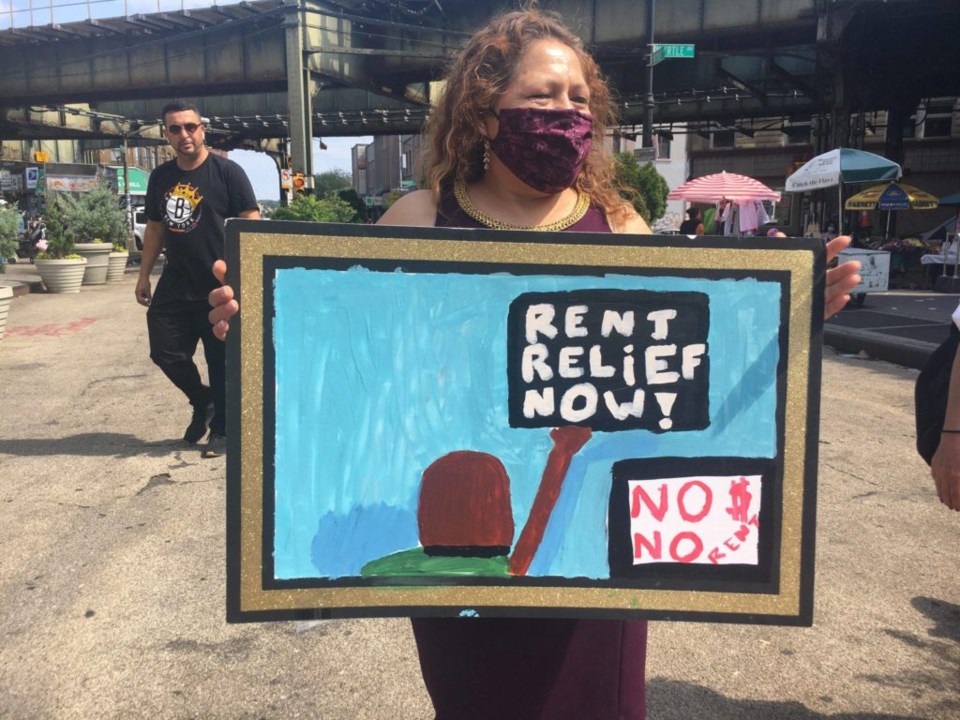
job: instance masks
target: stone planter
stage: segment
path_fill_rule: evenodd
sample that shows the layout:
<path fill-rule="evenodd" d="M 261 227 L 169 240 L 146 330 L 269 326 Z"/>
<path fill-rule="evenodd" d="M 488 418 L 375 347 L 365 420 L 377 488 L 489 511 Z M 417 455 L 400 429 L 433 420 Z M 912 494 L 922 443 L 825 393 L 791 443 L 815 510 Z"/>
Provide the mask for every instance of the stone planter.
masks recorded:
<path fill-rule="evenodd" d="M 73 246 L 75 252 L 86 258 L 87 262 L 83 278 L 82 285 L 97 285 L 106 283 L 109 264 L 109 256 L 112 251 L 112 245 L 108 243 L 77 243 Z"/>
<path fill-rule="evenodd" d="M 4 336 L 7 319 L 13 296 L 13 292 L 12 288 L 5 286 L 0 286 L 0 340 Z"/>
<path fill-rule="evenodd" d="M 54 293 L 70 293 L 79 292 L 84 276 L 87 260 L 83 257 L 72 259 L 35 259 L 35 267 L 42 280 L 47 292 Z"/>
<path fill-rule="evenodd" d="M 111 252 L 108 256 L 107 282 L 116 282 L 124 277 L 125 270 L 129 256 L 129 252 Z"/>

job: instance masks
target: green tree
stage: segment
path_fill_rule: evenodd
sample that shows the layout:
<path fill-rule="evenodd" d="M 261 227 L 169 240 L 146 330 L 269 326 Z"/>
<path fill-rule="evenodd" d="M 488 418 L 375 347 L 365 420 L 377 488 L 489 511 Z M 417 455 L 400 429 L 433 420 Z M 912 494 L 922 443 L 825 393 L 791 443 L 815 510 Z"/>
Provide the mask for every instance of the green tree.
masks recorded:
<path fill-rule="evenodd" d="M 361 222 L 366 215 L 366 207 L 363 201 L 353 188 L 349 188 L 337 191 L 337 197 L 350 205 L 355 210 L 355 218 L 350 222 Z"/>
<path fill-rule="evenodd" d="M 19 230 L 21 216 L 15 205 L 5 205 L 0 208 L 0 272 L 5 272 L 7 259 L 14 257 L 18 248 L 20 235 Z"/>
<path fill-rule="evenodd" d="M 57 193 L 48 198 L 44 216 L 46 230 L 47 250 L 38 255 L 38 259 L 62 259 L 70 257 L 80 257 L 73 252 L 74 246 L 74 234 L 70 231 L 69 208 L 70 200 L 68 196 Z"/>
<path fill-rule="evenodd" d="M 317 196 L 322 197 L 326 197 L 332 192 L 350 188 L 352 184 L 352 177 L 350 173 L 339 169 L 335 169 L 314 175 L 314 191 Z"/>
<path fill-rule="evenodd" d="M 297 195 L 289 206 L 277 208 L 271 216 L 272 220 L 294 220 L 301 221 L 346 223 L 352 221 L 356 214 L 354 208 L 348 203 L 335 196 L 322 198 L 310 195 Z"/>
<path fill-rule="evenodd" d="M 92 242 L 98 240 L 116 245 L 124 245 L 128 231 L 125 214 L 119 204 L 117 197 L 105 183 L 99 183 L 93 190 L 81 193 L 76 198 L 64 197 L 69 218 L 69 230 L 75 242 Z"/>
<path fill-rule="evenodd" d="M 637 212 L 650 224 L 664 215 L 669 187 L 666 181 L 656 170 L 651 162 L 640 167 L 631 153 L 618 153 L 615 157 L 617 172 L 617 179 L 621 186 L 623 196 L 632 203 Z"/>

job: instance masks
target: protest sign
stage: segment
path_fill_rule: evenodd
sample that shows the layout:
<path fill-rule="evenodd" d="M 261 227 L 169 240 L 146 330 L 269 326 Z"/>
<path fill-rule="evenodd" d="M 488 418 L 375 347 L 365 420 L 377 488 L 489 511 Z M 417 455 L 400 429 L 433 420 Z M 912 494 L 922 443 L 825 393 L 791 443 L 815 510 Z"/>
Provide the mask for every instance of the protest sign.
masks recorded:
<path fill-rule="evenodd" d="M 229 281 L 241 295 L 243 310 L 228 336 L 228 619 L 235 621 L 370 615 L 639 617 L 797 624 L 811 623 L 817 438 L 824 254 L 820 241 L 463 230 L 248 221 L 227 223 Z"/>

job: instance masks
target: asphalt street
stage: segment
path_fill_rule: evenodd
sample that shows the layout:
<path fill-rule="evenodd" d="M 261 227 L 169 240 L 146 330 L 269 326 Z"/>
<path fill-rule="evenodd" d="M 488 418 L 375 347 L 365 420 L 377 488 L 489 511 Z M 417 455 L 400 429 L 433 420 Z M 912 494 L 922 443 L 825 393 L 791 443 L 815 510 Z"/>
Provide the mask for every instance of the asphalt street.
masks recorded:
<path fill-rule="evenodd" d="M 420 677 L 410 627 L 403 619 L 343 620 L 232 625 L 225 623 L 224 556 L 225 459 L 201 460 L 199 450 L 179 440 L 190 414 L 187 404 L 149 360 L 143 308 L 134 302 L 135 273 L 130 270 L 122 281 L 69 295 L 25 294 L 15 297 L 0 351 L 0 634 L 0 719 L 245 718 L 419 719 L 433 717 Z M 867 352 L 826 350 L 823 368 L 814 626 L 803 628 L 676 622 L 652 622 L 648 660 L 648 696 L 650 720 L 888 720 L 960 718 L 960 516 L 938 504 L 927 467 L 914 451 L 913 385 L 917 372 Z M 866 305 L 842 317 L 877 309 L 880 296 L 868 296 Z"/>

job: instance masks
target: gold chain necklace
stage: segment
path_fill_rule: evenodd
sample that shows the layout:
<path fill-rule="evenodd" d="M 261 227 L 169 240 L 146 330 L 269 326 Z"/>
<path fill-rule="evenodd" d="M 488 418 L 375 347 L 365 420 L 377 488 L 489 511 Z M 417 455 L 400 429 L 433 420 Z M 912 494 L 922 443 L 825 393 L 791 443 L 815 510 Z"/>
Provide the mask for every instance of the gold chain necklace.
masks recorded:
<path fill-rule="evenodd" d="M 569 228 L 583 218 L 589 208 L 590 202 L 588 196 L 578 191 L 577 200 L 573 209 L 567 216 L 549 224 L 528 226 L 508 224 L 492 217 L 480 210 L 467 195 L 465 186 L 461 180 L 456 180 L 454 187 L 454 196 L 462 210 L 471 218 L 490 228 L 504 230 L 526 230 L 546 232 L 560 231 Z"/>

